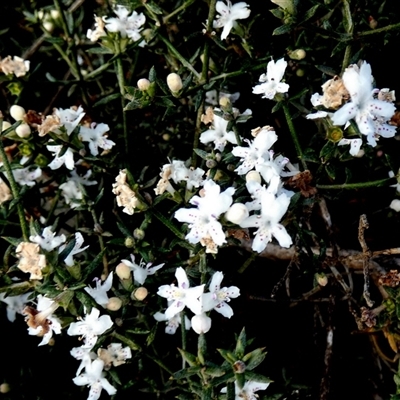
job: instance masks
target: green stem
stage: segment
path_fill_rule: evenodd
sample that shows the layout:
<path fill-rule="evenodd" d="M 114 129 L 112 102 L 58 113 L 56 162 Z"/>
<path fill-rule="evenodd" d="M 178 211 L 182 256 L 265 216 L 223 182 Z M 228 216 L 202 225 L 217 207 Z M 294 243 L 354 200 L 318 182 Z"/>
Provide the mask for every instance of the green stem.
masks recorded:
<path fill-rule="evenodd" d="M 163 22 L 164 24 L 171 18 L 175 15 L 179 13 L 181 11 L 185 9 L 191 5 L 195 0 L 188 0 L 185 2 L 179 7 L 169 14 L 167 16 L 163 17 Z"/>
<path fill-rule="evenodd" d="M 182 350 L 186 351 L 187 343 L 187 336 L 185 319 L 185 315 L 184 311 L 181 311 L 180 315 L 181 319 L 180 323 L 181 329 L 182 349 Z M 182 369 L 184 369 L 186 364 L 185 358 L 182 355 Z"/>
<path fill-rule="evenodd" d="M 385 32 L 394 29 L 400 29 L 400 23 L 396 23 L 398 24 L 394 24 L 388 25 L 384 27 L 368 31 L 361 32 L 357 33 L 358 38 L 359 37 L 366 36 L 370 35 Z"/>
<path fill-rule="evenodd" d="M 102 275 L 106 278 L 107 277 L 109 273 L 107 256 L 105 251 L 105 246 L 103 238 L 101 235 L 101 227 L 98 219 L 94 209 L 91 209 L 91 213 L 93 220 L 95 229 L 94 230 L 98 235 L 99 244 L 100 246 L 101 252 L 103 252 L 103 271 Z"/>
<path fill-rule="evenodd" d="M 172 376 L 173 376 L 174 372 L 167 367 L 163 362 L 156 358 L 146 353 L 142 353 L 157 364 L 163 369 L 167 372 Z"/>
<path fill-rule="evenodd" d="M 305 161 L 298 137 L 290 114 L 289 109 L 287 104 L 283 103 L 283 108 L 288 127 L 291 134 L 292 140 L 294 144 L 297 155 L 302 165 L 303 169 L 304 170 L 308 170 L 307 165 Z"/>
<path fill-rule="evenodd" d="M 20 225 L 22 233 L 23 240 L 28 243 L 29 239 L 29 232 L 27 222 L 26 222 L 24 209 L 19 195 L 19 188 L 13 175 L 11 167 L 4 149 L 3 139 L 0 137 L 0 157 L 3 163 L 7 178 L 11 187 L 11 191 L 13 196 L 13 198 L 17 200 L 17 211 L 19 218 Z M 2 131 L 3 119 L 0 119 L 0 132 Z"/>
<path fill-rule="evenodd" d="M 115 59 L 117 71 L 117 76 L 121 97 L 121 104 L 123 120 L 123 131 L 125 147 L 125 153 L 128 157 L 129 153 L 129 141 L 127 124 L 127 120 L 126 111 L 124 110 L 125 106 L 125 81 L 123 69 L 122 61 L 121 57 L 117 57 L 116 61 Z"/>
<path fill-rule="evenodd" d="M 243 264 L 238 270 L 238 273 L 243 273 L 247 268 L 254 260 L 256 256 L 256 253 L 253 252 L 251 255 Z"/>
<path fill-rule="evenodd" d="M 228 382 L 227 385 L 227 400 L 234 400 L 235 398 L 235 387 L 233 382 Z"/>
<path fill-rule="evenodd" d="M 348 66 L 349 66 L 351 54 L 351 46 L 350 44 L 346 46 L 344 57 L 342 63 L 342 67 L 341 74 L 343 74 L 343 73 Z"/>
<path fill-rule="evenodd" d="M 327 190 L 332 189 L 336 190 L 351 189 L 358 189 L 376 187 L 384 186 L 392 180 L 394 179 L 392 178 L 387 178 L 383 179 L 369 182 L 351 183 L 347 183 L 336 185 L 321 185 L 317 184 L 316 186 L 318 189 Z"/>
<path fill-rule="evenodd" d="M 158 36 L 166 45 L 169 50 L 181 63 L 184 66 L 190 71 L 191 71 L 198 80 L 200 80 L 201 76 L 200 75 L 193 67 L 178 51 L 170 42 L 169 40 L 164 37 L 160 34 L 158 34 Z"/>

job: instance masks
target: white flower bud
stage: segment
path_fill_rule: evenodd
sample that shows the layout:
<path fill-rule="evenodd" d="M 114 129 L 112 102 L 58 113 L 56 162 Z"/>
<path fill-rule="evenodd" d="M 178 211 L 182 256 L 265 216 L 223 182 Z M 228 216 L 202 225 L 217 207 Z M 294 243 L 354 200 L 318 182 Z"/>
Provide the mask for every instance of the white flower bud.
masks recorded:
<path fill-rule="evenodd" d="M 246 174 L 246 182 L 255 181 L 259 183 L 261 183 L 261 175 L 256 171 L 251 171 Z"/>
<path fill-rule="evenodd" d="M 116 297 L 111 297 L 109 300 L 109 301 L 106 306 L 107 309 L 111 311 L 117 311 L 121 308 L 122 304 L 122 300 L 120 298 Z"/>
<path fill-rule="evenodd" d="M 10 114 L 15 121 L 23 120 L 25 115 L 26 115 L 26 112 L 24 108 L 18 105 L 13 105 L 10 109 Z"/>
<path fill-rule="evenodd" d="M 139 287 L 133 292 L 132 292 L 131 296 L 132 300 L 142 301 L 146 298 L 148 294 L 148 290 L 144 287 Z"/>
<path fill-rule="evenodd" d="M 15 131 L 17 135 L 21 138 L 26 138 L 30 136 L 31 132 L 31 130 L 28 124 L 24 123 L 17 127 Z"/>
<path fill-rule="evenodd" d="M 50 14 L 53 19 L 56 20 L 59 18 L 60 18 L 60 14 L 58 10 L 54 9 L 52 9 L 51 11 L 50 9 Z"/>
<path fill-rule="evenodd" d="M 2 394 L 8 393 L 11 389 L 9 384 L 7 383 L 2 383 L 0 386 L 0 393 L 4 393 Z"/>
<path fill-rule="evenodd" d="M 116 268 L 116 270 L 115 271 L 118 277 L 123 280 L 129 279 L 131 276 L 131 271 L 129 267 L 125 264 L 124 263 L 120 263 Z"/>
<path fill-rule="evenodd" d="M 249 212 L 246 206 L 242 203 L 234 203 L 228 210 L 225 214 L 225 218 L 229 221 L 235 224 L 239 224 L 245 219 L 249 216 Z"/>
<path fill-rule="evenodd" d="M 398 199 L 393 199 L 389 207 L 392 209 L 397 212 L 400 212 L 400 200 Z"/>
<path fill-rule="evenodd" d="M 11 127 L 11 124 L 7 121 L 3 121 L 2 127 L 2 131 L 4 131 L 10 127 Z"/>
<path fill-rule="evenodd" d="M 45 20 L 43 23 L 43 27 L 46 31 L 51 33 L 51 31 L 52 33 L 55 27 L 53 22 L 49 20 Z"/>
<path fill-rule="evenodd" d="M 203 314 L 196 315 L 192 317 L 191 322 L 192 327 L 194 331 L 198 334 L 207 333 L 210 329 L 212 320 L 205 313 L 201 313 Z"/>
<path fill-rule="evenodd" d="M 176 93 L 180 91 L 182 88 L 182 81 L 179 75 L 175 73 L 172 73 L 167 76 L 167 84 L 172 93 Z"/>
<path fill-rule="evenodd" d="M 303 49 L 296 49 L 296 50 L 289 52 L 289 57 L 294 60 L 301 60 L 305 58 L 306 56 L 306 51 Z"/>
<path fill-rule="evenodd" d="M 147 79 L 143 78 L 138 80 L 137 85 L 139 90 L 144 91 L 148 90 L 150 86 L 150 81 Z"/>

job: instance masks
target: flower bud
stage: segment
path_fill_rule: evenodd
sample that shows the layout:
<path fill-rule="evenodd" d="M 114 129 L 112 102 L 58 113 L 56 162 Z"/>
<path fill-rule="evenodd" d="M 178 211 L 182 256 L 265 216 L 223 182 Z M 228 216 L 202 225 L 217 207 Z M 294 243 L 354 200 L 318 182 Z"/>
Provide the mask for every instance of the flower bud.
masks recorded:
<path fill-rule="evenodd" d="M 306 53 L 304 49 L 297 49 L 288 53 L 289 57 L 294 60 L 301 60 L 305 58 L 306 57 Z"/>
<path fill-rule="evenodd" d="M 51 33 L 51 31 L 52 33 L 55 27 L 54 23 L 50 20 L 45 20 L 43 23 L 43 27 L 46 31 Z"/>
<path fill-rule="evenodd" d="M 246 369 L 246 364 L 241 360 L 237 360 L 233 365 L 233 369 L 235 373 L 240 374 L 244 373 Z"/>
<path fill-rule="evenodd" d="M 134 238 L 138 240 L 143 240 L 145 237 L 145 231 L 143 229 L 137 228 L 136 228 L 133 233 Z"/>
<path fill-rule="evenodd" d="M 191 320 L 191 324 L 193 329 L 197 334 L 201 334 L 206 333 L 210 330 L 212 320 L 204 313 L 201 314 L 193 316 Z"/>
<path fill-rule="evenodd" d="M 31 133 L 31 129 L 28 124 L 24 123 L 20 125 L 15 129 L 16 134 L 21 138 L 25 138 L 29 137 Z"/>
<path fill-rule="evenodd" d="M 60 18 L 60 12 L 56 9 L 51 9 L 50 12 L 51 17 L 55 20 L 58 20 L 56 19 Z"/>
<path fill-rule="evenodd" d="M 129 267 L 125 264 L 123 263 L 121 263 L 117 266 L 115 271 L 118 277 L 123 280 L 127 280 L 127 279 L 131 278 L 131 271 Z"/>
<path fill-rule="evenodd" d="M 246 206 L 242 203 L 234 203 L 228 210 L 225 214 L 225 218 L 229 221 L 233 223 L 238 225 L 245 219 L 249 216 L 249 212 Z"/>
<path fill-rule="evenodd" d="M 124 240 L 126 241 L 124 242 L 126 247 L 128 248 L 132 248 L 133 247 L 135 242 L 134 243 L 134 238 L 130 237 L 128 237 Z"/>
<path fill-rule="evenodd" d="M 170 73 L 167 77 L 167 84 L 169 88 L 173 94 L 178 93 L 182 88 L 182 81 L 179 75 L 175 73 Z"/>
<path fill-rule="evenodd" d="M 223 111 L 232 111 L 232 107 L 231 102 L 229 98 L 225 96 L 224 96 L 219 99 L 219 104 L 221 107 Z"/>
<path fill-rule="evenodd" d="M 315 278 L 318 284 L 323 287 L 327 285 L 328 281 L 328 277 L 323 273 L 316 273 L 315 276 Z"/>
<path fill-rule="evenodd" d="M 138 287 L 133 293 L 132 291 L 131 298 L 133 300 L 142 301 L 146 298 L 148 294 L 148 290 L 144 287 Z"/>
<path fill-rule="evenodd" d="M 148 90 L 150 86 L 150 81 L 147 79 L 143 78 L 138 80 L 137 85 L 139 90 L 144 91 Z"/>
<path fill-rule="evenodd" d="M 400 200 L 398 199 L 393 199 L 389 207 L 392 209 L 397 212 L 400 212 Z"/>
<path fill-rule="evenodd" d="M 207 168 L 215 168 L 217 166 L 217 162 L 215 161 L 216 160 L 210 159 L 206 161 L 206 164 Z"/>
<path fill-rule="evenodd" d="M 11 389 L 9 384 L 7 383 L 2 383 L 0 386 L 0 393 L 4 393 L 2 394 L 8 393 Z"/>
<path fill-rule="evenodd" d="M 23 120 L 26 113 L 24 108 L 18 105 L 13 105 L 10 109 L 10 114 L 13 119 L 17 121 Z"/>
<path fill-rule="evenodd" d="M 326 138 L 332 142 L 335 143 L 339 142 L 343 137 L 343 132 L 341 128 L 337 126 L 336 126 L 329 128 L 327 132 L 327 136 Z"/>
<path fill-rule="evenodd" d="M 120 298 L 116 297 L 111 297 L 109 300 L 109 301 L 106 306 L 107 309 L 111 311 L 117 311 L 121 308 L 122 304 L 122 300 Z"/>
<path fill-rule="evenodd" d="M 249 171 L 246 175 L 246 182 L 255 181 L 259 183 L 261 183 L 261 175 L 256 171 Z"/>

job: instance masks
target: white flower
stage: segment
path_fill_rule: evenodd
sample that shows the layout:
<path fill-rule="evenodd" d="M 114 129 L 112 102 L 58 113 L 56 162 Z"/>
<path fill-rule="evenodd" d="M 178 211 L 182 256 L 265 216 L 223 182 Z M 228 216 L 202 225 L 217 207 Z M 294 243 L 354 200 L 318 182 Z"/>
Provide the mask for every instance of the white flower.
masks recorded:
<path fill-rule="evenodd" d="M 193 316 L 191 320 L 191 325 L 194 331 L 198 334 L 202 334 L 206 333 L 210 330 L 212 322 L 211 318 L 209 317 L 203 312 L 203 313 Z"/>
<path fill-rule="evenodd" d="M 22 186 L 26 185 L 30 187 L 34 186 L 36 184 L 35 180 L 39 178 L 42 174 L 42 172 L 41 168 L 37 167 L 35 170 L 31 170 L 30 166 L 25 168 L 16 169 L 12 170 L 12 171 L 14 178 L 18 184 Z"/>
<path fill-rule="evenodd" d="M 44 296 L 40 295 L 37 298 L 37 306 L 36 310 L 30 307 L 25 307 L 23 314 L 27 315 L 26 320 L 28 327 L 28 331 L 29 335 L 35 335 L 43 338 L 38 346 L 48 344 L 54 332 L 56 334 L 61 334 L 61 324 L 57 317 L 52 315 L 54 311 L 58 308 L 59 304 Z"/>
<path fill-rule="evenodd" d="M 148 275 L 153 275 L 153 274 L 164 266 L 164 263 L 160 264 L 156 266 L 152 267 L 152 263 L 146 263 L 142 261 L 139 264 L 139 265 L 135 263 L 135 256 L 131 254 L 131 258 L 132 262 L 129 262 L 131 261 L 125 259 L 120 261 L 129 267 L 133 272 L 134 278 L 135 281 L 141 285 L 143 285 Z"/>
<path fill-rule="evenodd" d="M 107 139 L 105 133 L 109 131 L 109 126 L 103 123 L 97 124 L 92 123 L 90 128 L 83 126 L 80 127 L 79 134 L 80 139 L 84 142 L 89 142 L 89 147 L 90 151 L 93 156 L 97 156 L 99 152 L 98 149 L 99 147 L 105 150 L 111 149 L 115 144 L 113 141 Z"/>
<path fill-rule="evenodd" d="M 33 292 L 29 292 L 24 294 L 15 296 L 8 296 L 6 297 L 5 293 L 0 293 L 0 301 L 6 303 L 7 307 L 7 317 L 10 322 L 14 322 L 16 318 L 16 313 L 21 314 L 23 314 L 24 307 L 27 302 L 28 298 L 32 293 Z"/>
<path fill-rule="evenodd" d="M 242 203 L 234 203 L 228 210 L 225 214 L 225 215 L 226 220 L 235 224 L 239 224 L 245 219 L 249 216 L 249 211 L 247 207 Z"/>
<path fill-rule="evenodd" d="M 221 283 L 223 279 L 223 272 L 218 271 L 213 274 L 209 288 L 210 293 L 204 293 L 202 297 L 203 307 L 204 313 L 213 309 L 223 315 L 225 317 L 230 319 L 233 314 L 233 310 L 226 302 L 230 302 L 231 298 L 236 298 L 240 295 L 240 291 L 238 287 L 234 286 L 221 288 Z"/>
<path fill-rule="evenodd" d="M 292 240 L 288 234 L 284 226 L 279 223 L 280 220 L 286 212 L 290 202 L 290 198 L 285 193 L 281 193 L 278 197 L 273 193 L 267 190 L 262 192 L 261 197 L 261 215 L 252 215 L 241 223 L 240 226 L 244 228 L 257 227 L 258 229 L 255 234 L 256 235 L 253 242 L 252 249 L 260 253 L 264 250 L 269 242 L 270 242 L 274 236 L 282 247 L 290 247 Z"/>
<path fill-rule="evenodd" d="M 120 365 L 125 364 L 126 360 L 132 358 L 132 353 L 130 348 L 126 347 L 122 348 L 122 343 L 112 343 L 105 349 L 98 349 L 98 354 L 99 358 L 103 360 L 105 365 L 106 369 L 111 367 L 112 364 L 115 368 Z"/>
<path fill-rule="evenodd" d="M 268 63 L 267 68 L 267 73 L 260 76 L 259 81 L 264 82 L 258 85 L 253 88 L 253 94 L 263 94 L 262 98 L 273 99 L 276 93 L 285 93 L 289 90 L 289 85 L 285 83 L 281 82 L 284 75 L 287 64 L 287 62 L 282 58 L 275 63 L 273 59 Z"/>
<path fill-rule="evenodd" d="M 97 359 L 92 362 L 86 366 L 84 373 L 72 379 L 74 383 L 79 386 L 90 386 L 90 390 L 88 400 L 95 400 L 99 399 L 102 389 L 105 389 L 110 396 L 115 394 L 117 391 L 109 382 L 104 376 L 103 369 L 104 363 L 101 359 Z"/>
<path fill-rule="evenodd" d="M 230 0 L 227 0 L 227 5 L 222 1 L 218 1 L 216 4 L 216 11 L 221 15 L 217 15 L 217 19 L 213 21 L 213 28 L 219 28 L 224 27 L 221 35 L 221 40 L 226 39 L 234 25 L 236 20 L 241 19 L 245 19 L 249 17 L 250 13 L 249 5 L 244 2 L 240 2 L 233 5 Z"/>
<path fill-rule="evenodd" d="M 140 204 L 140 200 L 136 197 L 136 193 L 132 190 L 127 182 L 127 170 L 123 168 L 119 173 L 115 180 L 117 181 L 111 186 L 113 187 L 112 192 L 116 195 L 117 205 L 120 207 L 124 207 L 122 211 L 132 216 L 135 208 Z"/>
<path fill-rule="evenodd" d="M 226 92 L 222 92 L 222 91 L 218 92 L 214 88 L 214 90 L 207 91 L 205 94 L 205 102 L 214 106 L 216 106 L 219 104 L 219 100 L 223 97 L 226 97 L 233 103 L 240 98 L 240 92 L 236 92 L 232 94 Z"/>
<path fill-rule="evenodd" d="M 105 24 L 102 18 L 95 15 L 94 17 L 95 21 L 94 26 L 95 30 L 89 29 L 88 28 L 87 34 L 86 36 L 93 42 L 97 42 L 100 37 L 106 36 L 106 32 L 104 30 Z"/>
<path fill-rule="evenodd" d="M 111 288 L 112 286 L 113 276 L 113 272 L 112 271 L 102 285 L 100 278 L 95 278 L 96 282 L 96 287 L 94 288 L 87 286 L 83 289 L 96 301 L 96 303 L 104 307 L 106 307 L 109 301 L 109 299 L 107 293 Z"/>
<path fill-rule="evenodd" d="M 88 366 L 90 366 L 93 359 L 96 359 L 96 355 L 93 351 L 92 353 L 90 348 L 78 347 L 76 347 L 71 349 L 70 354 L 76 359 L 81 361 L 81 362 L 76 373 L 76 377 L 80 374 L 82 370 Z"/>
<path fill-rule="evenodd" d="M 88 248 L 90 246 L 86 246 L 83 248 L 81 248 L 83 244 L 84 240 L 82 235 L 80 232 L 76 232 L 78 233 L 75 233 L 75 244 L 73 248 L 68 255 L 64 260 L 67 266 L 73 266 L 74 264 L 73 256 L 82 252 Z M 59 249 L 59 254 L 63 251 L 66 246 L 62 245 Z"/>
<path fill-rule="evenodd" d="M 223 118 L 219 116 L 214 114 L 213 125 L 213 129 L 209 129 L 201 133 L 200 138 L 200 142 L 203 144 L 214 142 L 216 150 L 223 151 L 228 141 L 229 142 L 237 145 L 236 137 L 233 131 L 227 132 L 228 121 Z M 214 110 L 220 111 L 218 108 Z"/>
<path fill-rule="evenodd" d="M 175 217 L 178 221 L 189 223 L 190 232 L 186 235 L 186 239 L 191 243 L 195 244 L 199 242 L 204 238 L 211 237 L 215 244 L 219 246 L 226 242 L 225 235 L 221 225 L 218 221 L 219 216 L 228 210 L 233 201 L 232 196 L 235 191 L 233 187 L 227 188 L 224 192 L 220 193 L 220 186 L 211 180 L 206 180 L 204 184 L 204 197 L 194 196 L 191 198 L 190 203 L 197 206 L 197 209 L 180 209 L 175 212 Z"/>
<path fill-rule="evenodd" d="M 264 383 L 251 381 L 247 381 L 244 385 L 242 389 L 240 389 L 236 381 L 235 382 L 235 400 L 258 400 L 258 395 L 255 394 L 256 391 L 268 389 L 269 383 Z M 225 393 L 227 392 L 227 388 L 226 387 L 221 390 L 221 393 Z"/>
<path fill-rule="evenodd" d="M 54 236 L 57 234 L 52 232 L 51 227 L 45 227 L 43 231 L 42 235 L 30 236 L 29 240 L 32 242 L 39 244 L 42 249 L 47 251 L 51 251 L 66 241 L 66 238 L 64 234 L 63 234 L 59 236 Z"/>
<path fill-rule="evenodd" d="M 73 107 L 69 109 L 55 109 L 54 112 L 55 116 L 59 119 L 60 124 L 65 128 L 67 134 L 70 135 L 77 126 L 84 116 L 85 113 L 80 105 L 77 109 Z M 56 129 L 55 132 L 58 133 Z"/>
<path fill-rule="evenodd" d="M 182 311 L 186 306 L 195 314 L 201 314 L 201 303 L 198 298 L 203 294 L 204 289 L 204 285 L 202 285 L 191 288 L 185 271 L 182 267 L 178 267 L 175 274 L 178 282 L 178 286 L 173 285 L 164 285 L 159 287 L 157 294 L 172 302 L 165 312 L 165 318 L 168 320 Z"/>
<path fill-rule="evenodd" d="M 344 139 L 346 138 L 342 139 L 338 142 L 338 146 L 346 145 L 350 145 L 350 154 L 355 157 L 359 154 L 362 143 L 362 139 Z"/>
<path fill-rule="evenodd" d="M 122 38 L 128 37 L 134 41 L 137 41 L 143 39 L 140 34 L 141 28 L 144 24 L 147 18 L 142 13 L 138 14 L 135 10 L 129 17 L 129 12 L 127 8 L 121 5 L 117 5 L 114 11 L 116 15 L 117 13 L 117 18 L 103 18 L 106 24 L 105 27 L 110 32 L 119 32 Z M 142 40 L 139 45 L 139 46 L 143 47 L 145 44 L 144 40 Z"/>
<path fill-rule="evenodd" d="M 400 168 L 397 175 L 397 177 L 393 171 L 388 171 L 390 172 L 388 174 L 390 178 L 394 178 L 396 176 L 397 182 L 397 184 L 391 185 L 391 187 L 395 187 L 397 192 L 399 192 L 400 194 Z"/>
<path fill-rule="evenodd" d="M 176 314 L 171 318 L 166 318 L 165 313 L 157 312 L 152 316 L 159 322 L 166 321 L 165 333 L 170 334 L 170 335 L 175 334 L 181 322 L 181 313 Z M 187 316 L 185 314 L 185 329 L 188 330 L 191 328 L 191 323 Z M 173 302 L 168 302 L 169 306 Z"/>
<path fill-rule="evenodd" d="M 235 170 L 239 175 L 243 175 L 253 169 L 256 165 L 260 164 L 264 161 L 269 160 L 270 158 L 269 150 L 273 144 L 277 141 L 278 137 L 274 131 L 270 129 L 264 129 L 263 127 L 252 142 L 247 139 L 243 140 L 248 143 L 249 147 L 242 147 L 238 146 L 233 148 L 232 154 L 237 157 L 241 157 L 242 164 L 237 168 Z"/>
<path fill-rule="evenodd" d="M 89 169 L 86 174 L 82 177 L 77 174 L 75 170 L 71 172 L 71 178 L 59 186 L 62 191 L 62 194 L 64 198 L 66 203 L 70 205 L 71 208 L 75 208 L 81 205 L 81 201 L 79 201 L 83 199 L 83 192 L 80 185 L 89 186 L 96 185 L 98 181 L 90 181 L 89 178 L 93 172 Z"/>
<path fill-rule="evenodd" d="M 334 125 L 345 125 L 352 119 L 354 119 L 361 133 L 367 136 L 367 141 L 372 147 L 376 146 L 376 135 L 387 137 L 394 137 L 397 127 L 386 124 L 393 115 L 395 111 L 395 107 L 391 102 L 375 99 L 373 95 L 378 93 L 372 86 L 373 78 L 370 64 L 364 61 L 359 69 L 357 65 L 352 65 L 346 69 L 343 75 L 343 81 L 346 88 L 350 94 L 351 100 L 334 113 L 332 120 Z"/>
<path fill-rule="evenodd" d="M 19 77 L 23 76 L 29 71 L 30 67 L 30 61 L 26 60 L 24 60 L 18 56 L 14 56 L 12 59 L 11 56 L 7 56 L 7 57 L 0 61 L 0 69 L 5 75 L 13 74 L 17 77 Z"/>
<path fill-rule="evenodd" d="M 71 323 L 67 331 L 68 335 L 73 336 L 77 335 L 84 338 L 84 346 L 81 347 L 89 348 L 93 348 L 97 341 L 98 336 L 102 334 L 114 325 L 109 315 L 103 315 L 100 317 L 100 312 L 97 308 L 92 308 L 91 313 L 85 315 L 85 319 L 75 323 Z"/>
<path fill-rule="evenodd" d="M 63 150 L 64 146 L 60 145 L 48 145 L 46 146 L 49 151 L 53 153 L 52 155 L 54 158 L 53 160 L 48 166 L 53 170 L 60 168 L 63 164 L 70 170 L 74 170 L 74 162 L 73 153 L 71 149 L 69 147 L 61 156 L 60 154 Z"/>

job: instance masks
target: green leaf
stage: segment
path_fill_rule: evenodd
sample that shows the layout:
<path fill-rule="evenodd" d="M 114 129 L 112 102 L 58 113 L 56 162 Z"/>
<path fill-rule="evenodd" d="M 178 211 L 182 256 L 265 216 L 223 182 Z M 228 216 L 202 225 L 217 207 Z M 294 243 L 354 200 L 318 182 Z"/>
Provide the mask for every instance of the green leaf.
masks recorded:
<path fill-rule="evenodd" d="M 142 103 L 138 100 L 134 99 L 125 106 L 123 110 L 126 111 L 134 110 L 135 109 L 142 108 Z"/>
<path fill-rule="evenodd" d="M 131 339 L 117 333 L 118 332 L 114 332 L 113 331 L 112 336 L 119 340 L 123 343 L 131 348 L 131 349 L 136 351 L 141 350 L 141 347 Z"/>
<path fill-rule="evenodd" d="M 242 359 L 246 364 L 246 370 L 251 370 L 255 368 L 260 364 L 262 363 L 266 356 L 266 352 L 264 352 L 264 348 L 259 348 L 245 355 L 246 356 Z"/>
<path fill-rule="evenodd" d="M 255 373 L 252 371 L 248 371 L 246 370 L 244 374 L 247 380 L 251 380 L 256 382 L 265 383 L 269 383 L 273 382 L 272 380 L 268 378 L 263 375 L 256 373 Z"/>
<path fill-rule="evenodd" d="M 196 374 L 200 372 L 202 368 L 201 366 L 192 366 L 178 371 L 173 374 L 173 377 L 177 380 L 178 380 L 189 377 Z"/>
<path fill-rule="evenodd" d="M 326 160 L 331 158 L 336 149 L 336 144 L 330 141 L 327 141 L 325 145 L 322 148 L 319 155 L 320 158 L 324 158 Z"/>
<path fill-rule="evenodd" d="M 316 68 L 325 74 L 330 76 L 334 76 L 338 74 L 337 73 L 333 68 L 323 65 L 315 65 Z"/>
<path fill-rule="evenodd" d="M 64 40 L 62 38 L 58 37 L 47 36 L 43 39 L 46 41 L 53 44 L 58 44 L 60 45 L 64 44 Z"/>
<path fill-rule="evenodd" d="M 16 247 L 20 244 L 22 240 L 20 239 L 10 237 L 6 236 L 4 236 L 1 238 L 5 240 L 9 243 Z"/>
<path fill-rule="evenodd" d="M 234 364 L 237 360 L 237 356 L 232 352 L 228 350 L 221 349 L 217 349 L 217 350 L 226 361 L 230 364 Z"/>
<path fill-rule="evenodd" d="M 284 104 L 280 101 L 281 102 L 277 102 L 273 108 L 272 107 L 271 113 L 274 113 L 281 109 L 283 105 Z"/>
<path fill-rule="evenodd" d="M 25 293 L 32 289 L 32 284 L 29 282 L 18 282 L 4 287 L 0 287 L 0 293 L 6 293 L 7 296 L 17 296 Z"/>
<path fill-rule="evenodd" d="M 116 99 L 121 97 L 121 94 L 119 93 L 115 93 L 110 95 L 109 95 L 103 98 L 94 104 L 93 107 L 103 106 L 104 105 Z"/>
<path fill-rule="evenodd" d="M 277 28 L 273 31 L 272 35 L 276 35 L 275 36 L 284 34 L 288 33 L 292 30 L 292 26 L 289 24 L 285 24 L 287 25 L 283 25 Z"/>
<path fill-rule="evenodd" d="M 87 53 L 98 54 L 113 54 L 113 53 L 109 48 L 103 47 L 94 47 L 86 50 Z"/>
<path fill-rule="evenodd" d="M 89 295 L 85 292 L 81 291 L 75 291 L 75 295 L 79 302 L 86 308 L 88 314 L 89 313 L 90 313 L 92 308 L 97 306 L 95 305 L 97 305 L 90 295 L 89 297 Z"/>
<path fill-rule="evenodd" d="M 284 15 L 283 11 L 279 8 L 275 8 L 277 9 L 273 9 L 269 10 L 275 17 L 279 19 L 283 19 Z"/>
<path fill-rule="evenodd" d="M 152 1 L 148 2 L 146 2 L 147 6 L 154 14 L 158 14 L 159 15 L 163 14 L 163 10 L 155 3 Z"/>
<path fill-rule="evenodd" d="M 208 160 L 210 157 L 209 153 L 206 152 L 206 151 L 196 148 L 192 150 L 200 157 L 205 160 Z"/>
<path fill-rule="evenodd" d="M 246 346 L 246 335 L 245 328 L 243 328 L 238 338 L 235 350 L 236 355 L 238 359 L 242 359 L 244 355 Z"/>
<path fill-rule="evenodd" d="M 196 356 L 186 351 L 179 348 L 178 349 L 178 350 L 184 359 L 189 365 L 189 366 L 194 367 L 199 366 L 198 360 L 197 360 Z"/>
<path fill-rule="evenodd" d="M 318 4 L 317 4 L 311 8 L 304 14 L 304 18 L 301 23 L 305 22 L 311 18 L 313 17 L 320 5 Z"/>
<path fill-rule="evenodd" d="M 168 97 L 170 96 L 161 96 L 156 98 L 155 104 L 162 107 L 175 107 L 175 105 L 173 101 Z"/>
<path fill-rule="evenodd" d="M 84 270 L 83 275 L 82 273 L 83 279 L 83 281 L 87 281 L 86 280 L 90 274 L 94 271 L 101 262 L 103 257 L 107 250 L 107 248 L 104 248 L 95 258 Z"/>
<path fill-rule="evenodd" d="M 122 384 L 119 378 L 117 371 L 111 368 L 108 372 L 112 378 L 112 380 L 118 384 L 118 385 L 122 385 Z"/>

